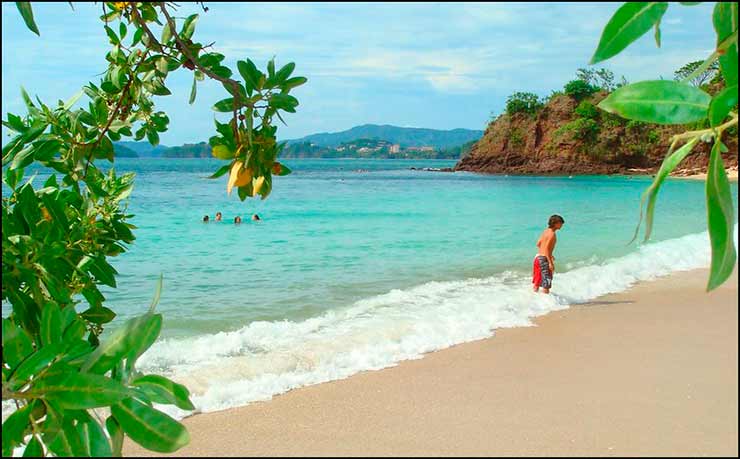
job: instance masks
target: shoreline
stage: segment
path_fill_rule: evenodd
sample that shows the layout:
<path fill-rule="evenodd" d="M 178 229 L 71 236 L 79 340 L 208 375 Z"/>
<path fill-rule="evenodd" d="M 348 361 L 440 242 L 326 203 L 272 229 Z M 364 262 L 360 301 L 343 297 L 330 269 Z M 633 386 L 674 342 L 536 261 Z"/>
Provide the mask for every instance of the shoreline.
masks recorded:
<path fill-rule="evenodd" d="M 686 175 L 672 175 L 670 177 L 683 179 L 694 180 L 706 180 L 707 176 L 706 172 L 701 173 L 690 173 Z M 726 168 L 726 172 L 729 180 L 732 181 L 738 181 L 738 170 L 737 166 L 730 168 Z M 683 173 L 685 171 L 678 171 L 679 174 Z"/>
<path fill-rule="evenodd" d="M 737 273 L 715 292 L 704 294 L 707 269 L 676 273 L 653 281 L 640 283 L 622 293 L 609 295 L 534 319 L 535 326 L 496 330 L 494 337 L 450 347 L 382 370 L 361 372 L 348 378 L 296 389 L 265 402 L 188 417 L 183 421 L 191 433 L 191 444 L 174 454 L 184 456 L 225 455 L 515 455 L 737 455 L 738 324 Z M 155 455 L 127 441 L 124 450 L 126 455 Z"/>

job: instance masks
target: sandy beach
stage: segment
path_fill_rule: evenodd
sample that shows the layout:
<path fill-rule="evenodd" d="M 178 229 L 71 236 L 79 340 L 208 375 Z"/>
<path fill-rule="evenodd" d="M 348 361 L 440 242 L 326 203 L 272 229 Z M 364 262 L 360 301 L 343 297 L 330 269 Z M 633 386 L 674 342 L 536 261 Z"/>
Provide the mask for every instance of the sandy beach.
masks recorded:
<path fill-rule="evenodd" d="M 678 175 L 671 175 L 672 178 L 678 178 L 694 180 L 706 180 L 707 174 L 705 173 L 692 173 L 689 171 L 684 171 L 683 173 L 687 175 L 680 175 L 682 172 L 678 170 Z M 726 171 L 729 181 L 738 181 L 738 170 L 737 166 L 732 168 L 727 168 Z"/>
<path fill-rule="evenodd" d="M 636 285 L 627 292 L 604 296 L 592 302 L 538 318 L 535 327 L 499 329 L 492 338 L 455 346 L 381 371 L 360 373 L 347 379 L 294 390 L 268 401 L 229 410 L 192 416 L 184 421 L 191 433 L 191 443 L 176 454 L 182 456 L 379 456 L 488 455 L 665 456 L 738 456 L 738 310 L 737 269 L 731 280 L 710 295 L 704 292 L 708 271 L 699 269 Z M 124 455 L 152 455 L 127 441 Z"/>

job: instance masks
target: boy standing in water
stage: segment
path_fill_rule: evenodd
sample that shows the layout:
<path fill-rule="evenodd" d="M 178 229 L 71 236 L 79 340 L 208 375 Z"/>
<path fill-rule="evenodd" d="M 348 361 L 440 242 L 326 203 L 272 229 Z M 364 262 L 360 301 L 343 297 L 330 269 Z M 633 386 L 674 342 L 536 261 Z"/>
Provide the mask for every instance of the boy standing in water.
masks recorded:
<path fill-rule="evenodd" d="M 564 219 L 558 215 L 552 215 L 549 219 L 547 229 L 545 229 L 537 242 L 538 252 L 534 259 L 533 266 L 533 288 L 534 292 L 538 292 L 541 286 L 544 293 L 548 294 L 552 284 L 552 280 L 555 269 L 553 252 L 557 240 L 555 232 L 563 227 Z"/>

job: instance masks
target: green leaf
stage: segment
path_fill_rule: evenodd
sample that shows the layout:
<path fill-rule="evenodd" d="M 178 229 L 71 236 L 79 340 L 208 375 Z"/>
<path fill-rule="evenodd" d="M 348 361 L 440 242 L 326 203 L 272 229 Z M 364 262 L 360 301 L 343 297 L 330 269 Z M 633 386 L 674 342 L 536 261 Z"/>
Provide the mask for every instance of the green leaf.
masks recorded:
<path fill-rule="evenodd" d="M 160 276 L 157 282 L 154 295 L 148 311 L 149 313 L 153 313 L 156 307 L 160 300 L 163 284 L 163 274 L 160 272 Z"/>
<path fill-rule="evenodd" d="M 281 163 L 281 166 L 279 174 L 276 175 L 281 176 L 289 175 L 292 172 L 292 170 L 288 168 L 288 167 Z"/>
<path fill-rule="evenodd" d="M 223 99 L 213 105 L 212 110 L 219 112 L 233 112 L 234 108 L 234 98 L 233 97 L 229 98 Z M 241 106 L 237 103 L 236 109 Z"/>
<path fill-rule="evenodd" d="M 23 440 L 26 431 L 30 426 L 30 420 L 29 415 L 31 412 L 31 405 L 29 404 L 13 412 L 2 424 L 2 444 L 3 456 L 10 456 L 13 448 L 19 445 Z"/>
<path fill-rule="evenodd" d="M 194 75 L 191 91 L 189 99 L 189 104 L 193 104 L 196 98 L 197 88 L 197 77 Z"/>
<path fill-rule="evenodd" d="M 113 320 L 116 315 L 113 311 L 108 308 L 101 306 L 97 307 L 93 307 L 80 314 L 83 318 L 91 322 L 98 324 L 104 324 L 109 322 Z"/>
<path fill-rule="evenodd" d="M 35 149 L 33 145 L 27 145 L 26 147 L 16 154 L 11 163 L 9 169 L 12 170 L 26 167 L 32 163 L 34 159 L 34 151 Z"/>
<path fill-rule="evenodd" d="M 118 402 L 129 396 L 129 390 L 118 382 L 104 376 L 84 373 L 70 373 L 41 378 L 30 391 L 34 394 L 46 400 L 55 402 L 64 409 L 85 409 L 108 406 Z"/>
<path fill-rule="evenodd" d="M 176 383 L 162 376 L 156 375 L 147 375 L 133 380 L 131 384 L 144 390 L 153 402 L 164 404 L 172 404 L 184 410 L 194 410 L 195 408 L 189 398 L 189 391 L 185 386 Z"/>
<path fill-rule="evenodd" d="M 167 415 L 136 400 L 129 398 L 111 407 L 111 412 L 126 434 L 133 440 L 145 448 L 154 451 L 166 453 L 174 452 L 189 443 L 189 435 L 184 426 Z"/>
<path fill-rule="evenodd" d="M 116 271 L 104 258 L 96 258 L 85 256 L 77 266 L 85 270 L 94 276 L 97 281 L 105 285 L 112 287 L 116 287 L 115 277 Z"/>
<path fill-rule="evenodd" d="M 44 455 L 43 447 L 41 443 L 36 436 L 33 436 L 27 445 L 23 453 L 23 457 L 43 457 Z"/>
<path fill-rule="evenodd" d="M 217 145 L 212 148 L 212 155 L 218 159 L 227 160 L 233 159 L 235 155 L 235 151 L 231 151 L 229 147 L 225 145 Z M 217 177 L 224 174 L 219 174 Z M 223 167 L 228 167 L 227 165 Z M 210 178 L 215 178 L 214 176 Z"/>
<path fill-rule="evenodd" d="M 161 38 L 161 43 L 163 44 L 167 44 L 172 37 L 172 30 L 171 30 L 169 22 L 168 22 L 163 26 Z"/>
<path fill-rule="evenodd" d="M 640 208 L 640 219 L 632 241 L 636 239 L 643 214 L 642 211 L 646 198 L 648 203 L 646 214 L 646 228 L 644 240 L 648 240 L 652 231 L 654 210 L 659 189 L 667 177 L 690 152 L 699 140 L 698 138 L 694 138 L 679 149 L 666 157 L 663 162 L 652 184 L 644 193 L 641 199 Z"/>
<path fill-rule="evenodd" d="M 716 141 L 711 153 L 706 182 L 706 190 L 708 227 L 712 251 L 711 269 L 707 287 L 707 291 L 713 290 L 726 281 L 732 274 L 736 260 L 736 254 L 733 237 L 734 227 L 734 206 L 729 183 L 721 156 L 720 149 L 720 142 Z"/>
<path fill-rule="evenodd" d="M 601 109 L 628 119 L 661 124 L 683 124 L 702 120 L 706 118 L 711 96 L 700 89 L 688 84 L 667 80 L 655 80 L 635 83 L 618 88 L 597 105 Z"/>
<path fill-rule="evenodd" d="M 46 346 L 61 341 L 63 332 L 62 325 L 62 318 L 60 309 L 57 304 L 50 302 L 43 307 L 41 321 L 40 335 L 42 346 Z"/>
<path fill-rule="evenodd" d="M 104 27 L 107 34 L 111 43 L 114 45 L 116 45 L 120 44 L 120 40 L 113 30 L 108 26 L 104 26 Z"/>
<path fill-rule="evenodd" d="M 151 145 L 155 146 L 159 144 L 159 134 L 153 129 L 149 129 L 146 131 L 146 135 L 147 139 Z"/>
<path fill-rule="evenodd" d="M 295 77 L 288 79 L 284 82 L 283 86 L 288 90 L 306 83 L 307 79 L 304 77 Z"/>
<path fill-rule="evenodd" d="M 252 91 L 253 91 L 259 87 L 260 77 L 261 79 L 262 74 L 256 67 L 254 63 L 249 59 L 246 61 L 237 61 L 237 67 L 240 74 L 245 80 L 245 86 L 247 93 L 251 95 Z"/>
<path fill-rule="evenodd" d="M 295 63 L 291 62 L 282 67 L 275 75 L 275 79 L 278 84 L 282 84 L 286 82 L 287 78 L 291 75 L 295 68 Z"/>
<path fill-rule="evenodd" d="M 134 34 L 132 42 L 132 47 L 136 46 L 141 40 L 144 32 L 142 28 L 137 28 Z"/>
<path fill-rule="evenodd" d="M 2 318 L 2 345 L 3 361 L 8 364 L 10 368 L 14 368 L 29 355 L 33 352 L 33 347 L 31 338 L 27 332 L 7 318 Z"/>
<path fill-rule="evenodd" d="M 21 86 L 21 93 L 22 97 L 24 100 L 24 102 L 29 110 L 35 108 L 35 106 L 30 98 L 28 94 L 25 90 L 23 86 Z"/>
<path fill-rule="evenodd" d="M 732 86 L 726 88 L 712 98 L 709 108 L 709 118 L 711 126 L 714 127 L 720 125 L 724 120 L 732 109 L 738 104 L 738 86 Z"/>
<path fill-rule="evenodd" d="M 230 164 L 227 164 L 218 169 L 214 174 L 208 177 L 210 179 L 214 179 L 222 176 L 228 172 L 230 170 L 231 166 Z"/>
<path fill-rule="evenodd" d="M 26 128 L 25 125 L 20 117 L 15 115 L 11 113 L 8 113 L 8 122 L 3 121 L 3 125 L 16 132 L 21 133 L 25 132 Z"/>
<path fill-rule="evenodd" d="M 125 37 L 127 33 L 127 28 L 124 22 L 122 20 L 119 25 L 119 35 L 121 40 L 123 40 Z"/>
<path fill-rule="evenodd" d="M 85 413 L 81 416 L 83 419 L 77 422 L 76 429 L 81 440 L 84 453 L 83 455 L 87 457 L 111 457 L 113 452 L 109 443 L 101 426 L 88 414 Z"/>
<path fill-rule="evenodd" d="M 717 2 L 713 14 L 713 22 L 717 37 L 717 44 L 718 46 L 738 30 L 738 2 Z M 727 87 L 738 85 L 738 49 L 737 36 L 735 36 L 735 41 L 719 58 L 721 70 Z"/>
<path fill-rule="evenodd" d="M 679 3 L 685 6 L 693 6 L 703 3 L 701 2 L 681 2 Z"/>
<path fill-rule="evenodd" d="M 113 21 L 119 17 L 120 15 L 120 11 L 114 10 L 100 16 L 101 21 L 108 23 Z"/>
<path fill-rule="evenodd" d="M 59 456 L 82 456 L 84 452 L 82 441 L 73 423 L 73 418 L 70 416 L 60 417 L 61 428 L 53 439 L 49 442 L 45 437 L 45 441 L 50 451 Z"/>
<path fill-rule="evenodd" d="M 123 431 L 120 426 L 120 425 L 113 416 L 109 416 L 106 420 L 106 428 L 109 434 L 111 439 L 112 449 L 112 455 L 115 457 L 120 457 L 121 455 L 122 448 L 124 436 Z"/>
<path fill-rule="evenodd" d="M 590 62 L 591 65 L 607 59 L 616 55 L 651 29 L 662 18 L 668 7 L 668 2 L 629 2 L 621 6 L 612 17 L 604 29 L 598 46 Z"/>
<path fill-rule="evenodd" d="M 661 35 L 660 24 L 660 20 L 657 21 L 654 28 L 655 31 L 654 36 L 656 44 L 656 45 L 659 49 L 661 46 Z"/>
<path fill-rule="evenodd" d="M 16 5 L 28 29 L 40 36 L 40 34 L 36 24 L 34 20 L 32 9 L 30 2 L 16 2 Z"/>
<path fill-rule="evenodd" d="M 269 60 L 267 65 L 268 73 L 268 78 L 272 79 L 275 75 L 275 67 L 274 56 L 273 58 Z"/>
<path fill-rule="evenodd" d="M 80 90 L 79 92 L 74 95 L 66 102 L 65 103 L 63 107 L 64 110 L 69 110 L 81 97 L 84 93 L 84 90 Z"/>
<path fill-rule="evenodd" d="M 188 17 L 185 21 L 180 35 L 183 40 L 187 40 L 191 38 L 194 32 L 195 28 L 199 15 L 197 14 L 193 14 Z"/>
<path fill-rule="evenodd" d="M 165 57 L 162 57 L 157 59 L 155 63 L 157 70 L 161 73 L 166 75 L 168 73 L 168 69 L 167 60 Z"/>
<path fill-rule="evenodd" d="M 128 355 L 134 355 L 134 360 L 153 344 L 161 331 L 162 319 L 161 314 L 154 314 L 149 313 L 130 319 L 122 327 L 115 331 L 105 340 L 99 346 L 86 360 L 82 367 L 82 371 L 89 371 L 93 373 L 104 373 L 112 368 L 116 362 Z"/>
<path fill-rule="evenodd" d="M 54 361 L 54 359 L 64 351 L 67 346 L 63 343 L 58 343 L 46 346 L 32 354 L 20 364 L 11 377 L 12 387 L 16 389 L 26 383 L 31 376 L 36 376 L 42 370 Z"/>

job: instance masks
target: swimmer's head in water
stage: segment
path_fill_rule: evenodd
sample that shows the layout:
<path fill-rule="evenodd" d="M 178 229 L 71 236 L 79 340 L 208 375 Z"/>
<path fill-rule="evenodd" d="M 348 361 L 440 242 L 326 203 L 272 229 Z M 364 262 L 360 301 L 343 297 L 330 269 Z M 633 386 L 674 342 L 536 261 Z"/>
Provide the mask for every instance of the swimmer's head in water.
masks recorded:
<path fill-rule="evenodd" d="M 207 215 L 206 214 L 203 218 L 203 222 L 208 222 L 209 220 L 209 216 Z"/>
<path fill-rule="evenodd" d="M 221 221 L 222 217 L 222 213 L 221 212 L 217 212 L 215 218 L 216 221 Z"/>
<path fill-rule="evenodd" d="M 236 216 L 234 220 L 234 223 L 241 223 L 242 220 L 240 216 Z"/>

